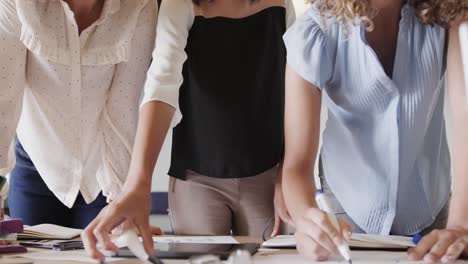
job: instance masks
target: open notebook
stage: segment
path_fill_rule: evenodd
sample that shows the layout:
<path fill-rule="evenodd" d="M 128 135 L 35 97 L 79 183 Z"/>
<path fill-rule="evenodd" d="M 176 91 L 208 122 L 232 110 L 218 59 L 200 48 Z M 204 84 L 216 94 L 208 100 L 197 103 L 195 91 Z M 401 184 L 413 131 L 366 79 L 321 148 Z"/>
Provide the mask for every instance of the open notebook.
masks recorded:
<path fill-rule="evenodd" d="M 414 247 L 415 245 L 413 242 L 411 237 L 395 236 L 374 235 L 362 234 L 352 234 L 350 245 L 351 248 L 374 249 L 399 249 L 404 250 L 410 247 Z M 263 243 L 263 247 L 270 248 L 296 248 L 296 241 L 294 236 L 282 235 L 271 239 Z"/>
<path fill-rule="evenodd" d="M 23 240 L 28 239 L 50 239 L 63 240 L 72 239 L 77 237 L 81 234 L 82 230 L 78 229 L 69 228 L 51 224 L 39 224 L 41 225 L 29 226 L 24 226 L 24 233 L 18 233 L 18 238 Z"/>

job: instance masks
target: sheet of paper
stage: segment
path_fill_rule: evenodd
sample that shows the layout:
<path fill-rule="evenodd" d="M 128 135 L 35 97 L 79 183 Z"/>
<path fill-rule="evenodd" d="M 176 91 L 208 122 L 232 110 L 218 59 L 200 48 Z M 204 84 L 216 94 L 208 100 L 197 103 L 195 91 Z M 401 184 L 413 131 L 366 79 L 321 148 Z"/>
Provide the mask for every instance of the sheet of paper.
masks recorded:
<path fill-rule="evenodd" d="M 186 243 L 209 244 L 239 244 L 239 242 L 231 236 L 180 236 L 168 237 L 154 236 L 152 240 L 156 243 Z"/>
<path fill-rule="evenodd" d="M 352 251 L 353 264 L 387 264 L 385 263 L 391 264 L 396 263 L 400 264 L 404 264 L 425 263 L 421 261 L 417 262 L 412 262 L 407 260 L 407 254 L 404 252 L 400 252 L 366 251 Z M 259 252 L 254 258 L 255 264 L 282 264 L 286 263 L 291 264 L 315 264 L 313 263 L 322 264 L 347 264 L 347 262 L 338 256 L 332 257 L 329 261 L 321 262 L 316 262 L 310 261 L 303 257 L 299 255 L 295 254 L 287 254 L 263 252 Z M 467 261 L 461 261 L 461 260 L 454 263 L 460 264 L 464 263 L 464 264 L 468 263 Z"/>
<path fill-rule="evenodd" d="M 263 247 L 285 247 L 289 248 L 297 246 L 296 245 L 296 240 L 294 236 L 290 235 L 280 235 L 268 240 L 263 243 Z"/>

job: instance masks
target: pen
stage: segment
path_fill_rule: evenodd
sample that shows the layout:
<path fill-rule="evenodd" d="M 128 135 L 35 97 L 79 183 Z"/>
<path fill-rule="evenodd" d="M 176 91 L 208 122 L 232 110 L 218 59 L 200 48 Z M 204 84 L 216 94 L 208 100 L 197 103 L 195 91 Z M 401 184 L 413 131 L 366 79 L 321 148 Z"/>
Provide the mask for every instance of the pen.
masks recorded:
<path fill-rule="evenodd" d="M 321 210 L 325 211 L 327 214 L 329 219 L 332 224 L 336 229 L 336 230 L 341 231 L 341 229 L 338 220 L 335 215 L 331 209 L 331 208 L 325 194 L 321 191 L 317 191 L 316 196 L 316 200 Z M 349 246 L 347 243 L 343 242 L 343 244 L 337 246 L 338 250 L 343 257 L 347 261 L 351 264 L 352 262 Z"/>
<path fill-rule="evenodd" d="M 419 243 L 422 238 L 423 237 L 419 234 L 415 234 L 413 237 L 412 242 L 416 245 Z"/>

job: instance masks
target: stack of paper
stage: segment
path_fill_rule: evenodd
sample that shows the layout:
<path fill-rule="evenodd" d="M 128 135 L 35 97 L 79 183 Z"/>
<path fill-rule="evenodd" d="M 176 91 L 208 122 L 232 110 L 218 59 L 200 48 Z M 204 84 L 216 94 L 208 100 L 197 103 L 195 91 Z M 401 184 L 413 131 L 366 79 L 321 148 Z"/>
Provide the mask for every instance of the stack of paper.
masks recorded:
<path fill-rule="evenodd" d="M 355 248 L 382 249 L 405 249 L 416 245 L 412 242 L 412 237 L 394 236 L 372 235 L 364 234 L 353 234 L 350 243 L 350 247 Z M 278 236 L 263 243 L 263 247 L 272 248 L 296 248 L 296 241 L 294 236 Z"/>
<path fill-rule="evenodd" d="M 23 233 L 18 233 L 18 239 L 48 239 L 65 240 L 72 239 L 77 237 L 81 234 L 82 230 L 80 229 L 76 229 L 50 224 L 40 224 L 40 225 L 25 227 Z"/>

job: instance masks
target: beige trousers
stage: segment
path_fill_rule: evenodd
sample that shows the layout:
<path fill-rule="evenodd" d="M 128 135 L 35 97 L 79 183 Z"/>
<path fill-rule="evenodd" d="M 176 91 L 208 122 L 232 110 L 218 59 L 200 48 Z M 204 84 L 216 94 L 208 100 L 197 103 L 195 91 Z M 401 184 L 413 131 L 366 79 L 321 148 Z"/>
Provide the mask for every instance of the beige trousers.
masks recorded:
<path fill-rule="evenodd" d="M 260 236 L 271 218 L 274 216 L 274 190 L 277 166 L 259 175 L 245 178 L 223 179 L 207 177 L 191 171 L 187 171 L 187 180 L 185 181 L 170 177 L 169 190 L 169 206 L 171 221 L 175 235 L 226 235 L 249 236 Z"/>

